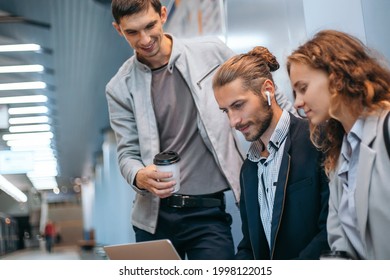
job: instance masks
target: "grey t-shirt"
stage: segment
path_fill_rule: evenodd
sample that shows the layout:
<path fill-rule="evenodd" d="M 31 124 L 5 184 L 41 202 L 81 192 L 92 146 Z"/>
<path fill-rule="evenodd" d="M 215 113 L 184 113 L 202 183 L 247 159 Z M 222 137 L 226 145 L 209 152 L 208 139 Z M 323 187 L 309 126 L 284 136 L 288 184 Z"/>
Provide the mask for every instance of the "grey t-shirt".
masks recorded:
<path fill-rule="evenodd" d="M 180 162 L 181 188 L 178 193 L 182 194 L 193 195 L 209 194 L 228 189 L 228 183 L 218 167 L 211 153 L 204 143 L 199 133 L 197 126 L 197 113 L 196 106 L 188 87 L 185 81 L 176 68 L 171 75 L 166 66 L 160 68 L 153 70 L 152 81 L 152 97 L 160 138 L 160 150 L 165 151 L 172 150 L 177 152 L 181 158 Z"/>

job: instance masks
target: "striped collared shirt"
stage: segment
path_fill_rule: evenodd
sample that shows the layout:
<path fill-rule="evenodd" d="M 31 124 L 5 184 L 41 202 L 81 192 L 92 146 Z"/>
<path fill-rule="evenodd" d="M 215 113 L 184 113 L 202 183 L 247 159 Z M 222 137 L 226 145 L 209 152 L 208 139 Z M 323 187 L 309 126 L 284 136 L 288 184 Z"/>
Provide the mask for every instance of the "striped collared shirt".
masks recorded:
<path fill-rule="evenodd" d="M 276 187 L 285 144 L 285 140 L 289 130 L 290 122 L 290 114 L 286 111 L 284 109 L 282 115 L 273 133 L 267 146 L 267 149 L 269 153 L 269 157 L 261 157 L 260 153 L 264 148 L 264 144 L 259 139 L 251 144 L 248 153 L 248 159 L 253 162 L 257 162 L 258 168 L 258 198 L 260 209 L 260 216 L 269 246 L 271 249 L 271 229 L 272 217 Z"/>

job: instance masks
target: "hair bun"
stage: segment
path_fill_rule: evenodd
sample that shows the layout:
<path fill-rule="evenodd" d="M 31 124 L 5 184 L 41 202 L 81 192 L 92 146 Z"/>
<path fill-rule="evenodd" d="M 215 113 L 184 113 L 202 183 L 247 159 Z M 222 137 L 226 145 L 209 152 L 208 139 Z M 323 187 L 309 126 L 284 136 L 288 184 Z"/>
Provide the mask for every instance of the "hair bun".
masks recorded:
<path fill-rule="evenodd" d="M 260 59 L 261 60 L 260 64 L 263 62 L 265 62 L 269 68 L 271 72 L 273 72 L 279 69 L 280 66 L 276 58 L 266 47 L 258 46 L 254 48 L 249 52 L 248 51 L 248 55 L 254 56 Z"/>

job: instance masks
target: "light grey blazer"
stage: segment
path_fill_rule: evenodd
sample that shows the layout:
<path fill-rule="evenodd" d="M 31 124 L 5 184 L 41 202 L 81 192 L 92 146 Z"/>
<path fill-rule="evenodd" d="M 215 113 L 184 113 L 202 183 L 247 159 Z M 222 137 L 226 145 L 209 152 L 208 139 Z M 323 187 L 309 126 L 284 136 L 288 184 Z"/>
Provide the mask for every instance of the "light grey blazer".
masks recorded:
<path fill-rule="evenodd" d="M 363 138 L 360 147 L 360 151 L 357 174 L 358 174 L 356 190 L 355 194 L 357 217 L 360 234 L 364 246 L 367 259 L 390 259 L 390 159 L 387 153 L 384 141 L 383 132 L 383 121 L 387 112 L 382 112 L 380 116 L 376 115 L 370 116 L 365 119 L 363 129 Z M 343 188 L 341 182 L 337 176 L 337 172 L 331 175 L 330 184 L 329 214 L 327 224 L 329 244 L 332 250 L 342 250 L 346 251 L 356 258 L 356 252 L 347 238 L 344 231 L 341 226 L 338 213 Z"/>

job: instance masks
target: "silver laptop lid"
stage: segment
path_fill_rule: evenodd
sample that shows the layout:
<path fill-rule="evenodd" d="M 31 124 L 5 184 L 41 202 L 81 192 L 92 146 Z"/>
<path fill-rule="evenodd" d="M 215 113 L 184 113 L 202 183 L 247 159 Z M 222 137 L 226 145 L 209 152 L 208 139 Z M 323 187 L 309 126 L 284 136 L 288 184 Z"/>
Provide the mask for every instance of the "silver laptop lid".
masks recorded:
<path fill-rule="evenodd" d="M 132 243 L 115 245 L 105 246 L 103 247 L 107 255 L 110 260 L 179 260 L 181 259 L 170 240 L 166 239 L 161 240 L 149 241 L 144 242 Z"/>

